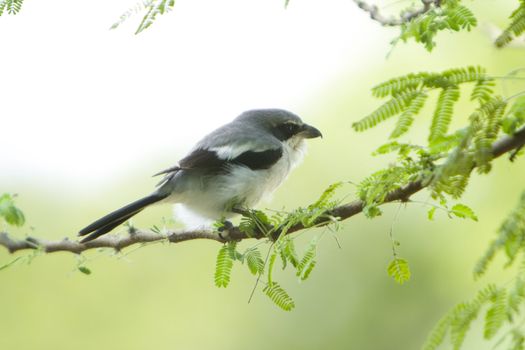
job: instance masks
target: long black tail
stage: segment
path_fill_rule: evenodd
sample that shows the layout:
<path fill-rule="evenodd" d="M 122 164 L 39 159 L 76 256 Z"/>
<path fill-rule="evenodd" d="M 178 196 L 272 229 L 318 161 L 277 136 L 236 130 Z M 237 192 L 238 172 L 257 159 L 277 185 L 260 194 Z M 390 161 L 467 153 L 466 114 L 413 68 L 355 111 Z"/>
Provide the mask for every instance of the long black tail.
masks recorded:
<path fill-rule="evenodd" d="M 167 197 L 167 194 L 152 194 L 148 196 L 131 203 L 101 218 L 79 231 L 79 236 L 89 235 L 82 239 L 81 243 L 87 242 L 93 240 L 102 235 L 109 232 L 119 225 L 138 213 L 146 207 Z"/>

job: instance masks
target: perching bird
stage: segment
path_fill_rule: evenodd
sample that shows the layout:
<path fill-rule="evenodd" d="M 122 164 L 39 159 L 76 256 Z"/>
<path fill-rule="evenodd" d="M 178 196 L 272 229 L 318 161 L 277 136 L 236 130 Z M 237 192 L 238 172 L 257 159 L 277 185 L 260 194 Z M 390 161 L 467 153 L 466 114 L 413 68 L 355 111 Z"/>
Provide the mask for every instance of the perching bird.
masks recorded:
<path fill-rule="evenodd" d="M 280 185 L 290 172 L 302 159 L 306 150 L 305 138 L 323 137 L 319 130 L 305 123 L 293 113 L 279 109 L 259 109 L 244 112 L 231 122 L 217 129 L 198 142 L 191 152 L 175 166 L 160 172 L 155 175 L 165 175 L 153 193 L 99 219 L 81 230 L 79 236 L 86 236 L 81 242 L 90 241 L 112 230 L 151 204 L 158 202 L 180 203 L 188 210 L 204 218 L 216 220 L 233 216 L 232 208 L 252 208 L 265 196 L 270 194 Z"/>

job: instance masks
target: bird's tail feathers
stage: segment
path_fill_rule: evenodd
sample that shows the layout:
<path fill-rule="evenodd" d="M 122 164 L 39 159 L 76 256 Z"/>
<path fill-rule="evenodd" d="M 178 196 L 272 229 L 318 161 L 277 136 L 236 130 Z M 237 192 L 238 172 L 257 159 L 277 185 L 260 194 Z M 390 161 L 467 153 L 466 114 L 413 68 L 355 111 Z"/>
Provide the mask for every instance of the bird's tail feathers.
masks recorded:
<path fill-rule="evenodd" d="M 133 202 L 97 220 L 79 231 L 79 236 L 87 236 L 80 241 L 83 243 L 93 240 L 110 231 L 141 211 L 146 207 L 161 200 L 166 198 L 168 194 L 154 193 L 150 195 Z"/>

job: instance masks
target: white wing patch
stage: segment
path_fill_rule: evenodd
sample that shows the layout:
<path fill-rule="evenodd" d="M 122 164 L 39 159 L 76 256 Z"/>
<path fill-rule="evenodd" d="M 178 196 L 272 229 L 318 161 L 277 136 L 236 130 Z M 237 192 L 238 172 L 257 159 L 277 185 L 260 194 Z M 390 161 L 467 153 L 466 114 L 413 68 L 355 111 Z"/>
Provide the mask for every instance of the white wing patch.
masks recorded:
<path fill-rule="evenodd" d="M 212 147 L 208 149 L 214 151 L 220 159 L 224 159 L 229 160 L 233 159 L 248 151 L 256 152 L 260 152 L 265 151 L 269 149 L 268 147 L 262 147 L 261 145 L 257 145 L 252 143 L 248 143 L 240 145 L 229 145 L 217 147 Z"/>

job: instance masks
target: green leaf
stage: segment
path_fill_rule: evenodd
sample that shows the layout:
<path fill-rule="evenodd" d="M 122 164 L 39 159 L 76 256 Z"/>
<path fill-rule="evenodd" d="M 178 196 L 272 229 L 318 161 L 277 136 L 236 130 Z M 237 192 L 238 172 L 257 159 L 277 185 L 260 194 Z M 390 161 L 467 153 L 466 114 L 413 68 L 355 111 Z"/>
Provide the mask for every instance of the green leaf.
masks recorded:
<path fill-rule="evenodd" d="M 352 125 L 355 131 L 361 132 L 373 127 L 382 122 L 394 116 L 403 112 L 409 108 L 413 100 L 421 94 L 421 91 L 407 90 L 409 91 L 404 91 L 392 97 L 393 98 L 382 105 L 369 115 L 354 123 Z"/>
<path fill-rule="evenodd" d="M 20 226 L 24 225 L 25 221 L 25 217 L 23 213 L 20 209 L 15 206 L 14 201 L 15 195 L 3 194 L 0 198 L 0 218 L 3 218 L 9 225 L 16 226 Z"/>
<path fill-rule="evenodd" d="M 245 260 L 250 271 L 253 275 L 257 275 L 265 273 L 264 272 L 264 262 L 261 256 L 261 254 L 259 250 L 255 248 L 256 249 L 251 249 L 247 251 L 244 255 Z"/>
<path fill-rule="evenodd" d="M 495 294 L 491 297 L 493 304 L 487 311 L 485 318 L 484 335 L 484 339 L 491 339 L 503 325 L 506 319 L 507 314 L 506 309 L 506 289 L 498 289 Z"/>
<path fill-rule="evenodd" d="M 270 255 L 268 265 L 268 285 L 272 285 L 274 283 L 273 280 L 273 271 L 275 262 L 277 255 L 274 250 L 274 252 Z"/>
<path fill-rule="evenodd" d="M 449 330 L 452 318 L 451 313 L 448 313 L 440 320 L 431 332 L 426 341 L 423 347 L 423 350 L 435 350 L 442 344 L 448 330 Z"/>
<path fill-rule="evenodd" d="M 395 257 L 388 266 L 387 271 L 390 276 L 398 283 L 402 285 L 405 282 L 409 281 L 411 274 L 408 263 L 405 259 Z"/>
<path fill-rule="evenodd" d="M 525 2 L 521 1 L 521 3 L 516 10 L 514 10 L 510 17 L 512 20 L 508 27 L 502 32 L 495 42 L 496 46 L 501 48 L 511 42 L 514 38 L 519 36 L 525 32 Z"/>
<path fill-rule="evenodd" d="M 296 306 L 293 300 L 283 288 L 278 284 L 278 283 L 274 282 L 267 285 L 262 291 L 278 306 L 282 309 L 286 311 L 290 311 Z"/>
<path fill-rule="evenodd" d="M 290 237 L 286 237 L 283 242 L 279 250 L 281 251 L 282 257 L 283 258 L 291 263 L 293 267 L 297 268 L 300 262 L 297 253 L 295 249 L 295 245 L 293 239 Z"/>
<path fill-rule="evenodd" d="M 151 26 L 156 19 L 157 15 L 161 15 L 167 13 L 173 8 L 175 4 L 175 0 L 155 0 L 146 6 L 147 11 L 135 33 L 138 34 L 144 30 Z"/>
<path fill-rule="evenodd" d="M 428 219 L 433 221 L 434 217 L 436 211 L 436 207 L 433 207 L 429 209 L 428 214 Z"/>
<path fill-rule="evenodd" d="M 457 85 L 452 85 L 443 89 L 440 93 L 435 111 L 433 116 L 429 139 L 429 143 L 432 144 L 446 136 L 453 114 L 453 109 L 454 105 L 458 100 L 460 95 L 460 91 Z"/>
<path fill-rule="evenodd" d="M 471 219 L 475 221 L 479 221 L 473 210 L 469 207 L 463 204 L 456 204 L 451 208 L 450 213 L 456 216 L 457 217 L 467 219 L 465 218 Z"/>
<path fill-rule="evenodd" d="M 391 132 L 390 138 L 397 138 L 404 134 L 408 131 L 412 124 L 414 120 L 414 116 L 418 114 L 424 105 L 427 95 L 421 90 L 409 103 L 406 109 L 400 116 L 396 124 L 395 129 Z"/>
<path fill-rule="evenodd" d="M 15 15 L 20 12 L 22 5 L 24 0 L 0 0 L 0 16 L 5 12 L 3 11 L 7 11 L 7 13 L 11 15 Z"/>
<path fill-rule="evenodd" d="M 82 273 L 88 275 L 89 275 L 93 272 L 90 269 L 85 266 L 78 266 L 78 270 Z"/>
<path fill-rule="evenodd" d="M 302 280 L 306 280 L 309 276 L 316 264 L 315 258 L 316 256 L 316 252 L 318 240 L 316 237 L 311 242 L 309 247 L 304 256 L 301 260 L 297 266 L 297 270 L 296 275 Z"/>
<path fill-rule="evenodd" d="M 230 277 L 233 264 L 233 259 L 231 254 L 231 250 L 228 246 L 228 244 L 224 244 L 220 249 L 218 253 L 216 263 L 215 278 L 215 285 L 218 287 L 227 287 L 230 281 Z"/>

